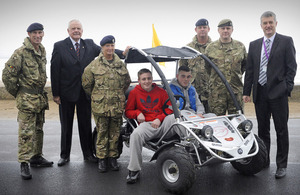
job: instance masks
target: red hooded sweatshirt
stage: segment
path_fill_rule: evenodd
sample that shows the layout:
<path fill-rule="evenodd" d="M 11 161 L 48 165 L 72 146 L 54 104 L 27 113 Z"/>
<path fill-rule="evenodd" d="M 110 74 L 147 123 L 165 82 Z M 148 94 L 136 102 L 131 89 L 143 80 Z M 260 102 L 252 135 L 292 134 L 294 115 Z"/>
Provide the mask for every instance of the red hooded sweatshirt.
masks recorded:
<path fill-rule="evenodd" d="M 152 85 L 153 89 L 149 92 L 145 91 L 140 85 L 138 85 L 130 92 L 126 106 L 125 113 L 126 117 L 130 119 L 136 119 L 139 114 L 142 113 L 144 114 L 146 122 L 151 121 L 158 119 L 162 122 L 166 116 L 163 112 L 162 108 L 164 103 L 168 98 L 167 92 L 163 89 L 159 87 L 154 83 Z M 166 111 L 169 115 L 173 111 L 167 108 Z"/>

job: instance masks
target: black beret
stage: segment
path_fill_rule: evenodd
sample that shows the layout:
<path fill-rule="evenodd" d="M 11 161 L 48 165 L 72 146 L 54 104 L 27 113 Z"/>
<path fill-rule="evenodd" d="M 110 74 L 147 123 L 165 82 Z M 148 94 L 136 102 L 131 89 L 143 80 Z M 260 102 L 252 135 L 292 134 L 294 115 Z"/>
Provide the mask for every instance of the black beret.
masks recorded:
<path fill-rule="evenodd" d="M 33 23 L 27 28 L 27 32 L 31 32 L 37 30 L 43 30 L 44 28 L 42 24 L 38 23 Z"/>
<path fill-rule="evenodd" d="M 108 43 L 115 43 L 115 39 L 114 36 L 110 35 L 107 36 L 106 36 L 100 41 L 100 45 L 103 46 Z"/>
<path fill-rule="evenodd" d="M 200 19 L 196 22 L 195 26 L 208 26 L 209 25 L 208 20 L 207 20 L 203 18 L 201 19 Z"/>
<path fill-rule="evenodd" d="M 232 24 L 232 21 L 229 19 L 224 19 L 220 21 L 218 25 L 218 27 L 230 26 L 234 26 Z"/>

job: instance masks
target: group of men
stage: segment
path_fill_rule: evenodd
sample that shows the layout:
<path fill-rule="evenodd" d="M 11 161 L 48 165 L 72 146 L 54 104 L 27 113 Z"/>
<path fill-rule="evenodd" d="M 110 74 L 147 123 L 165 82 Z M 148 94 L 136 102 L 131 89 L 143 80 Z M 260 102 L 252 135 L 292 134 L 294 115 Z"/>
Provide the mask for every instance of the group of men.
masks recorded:
<path fill-rule="evenodd" d="M 285 177 L 288 158 L 288 98 L 293 88 L 297 65 L 295 57 L 295 50 L 292 38 L 276 33 L 277 20 L 274 12 L 266 11 L 260 18 L 264 37 L 250 43 L 248 56 L 244 45 L 240 42 L 231 38 L 233 30 L 233 22 L 228 19 L 221 20 L 218 25 L 219 39 L 213 43 L 208 35 L 210 28 L 207 19 L 201 19 L 196 22 L 195 29 L 196 34 L 189 46 L 204 54 L 217 65 L 231 86 L 235 95 L 241 106 L 246 102 L 251 102 L 250 94 L 252 89 L 258 124 L 258 135 L 265 143 L 270 154 L 270 118 L 273 117 L 277 135 L 276 178 Z M 130 79 L 122 65 L 116 59 L 125 57 L 128 50 L 122 51 L 113 49 L 114 54 L 105 55 L 103 49 L 105 45 L 114 43 L 114 37 L 105 37 L 100 47 L 91 40 L 81 38 L 83 30 L 81 23 L 77 20 L 71 20 L 67 30 L 70 36 L 64 40 L 54 44 L 51 62 L 51 83 L 53 99 L 59 106 L 59 111 L 61 126 L 61 158 L 58 162 L 58 166 L 62 166 L 69 162 L 70 158 L 72 131 L 75 106 L 76 110 L 81 147 L 85 161 L 98 162 L 100 172 L 107 172 L 107 158 L 113 171 L 119 169 L 116 161 L 115 138 L 108 133 L 104 138 L 98 135 L 97 146 L 98 151 L 95 157 L 92 151 L 91 112 L 95 115 L 98 130 L 109 124 L 120 124 L 113 118 L 120 114 L 118 109 L 114 115 L 113 110 L 105 111 L 105 115 L 94 114 L 100 110 L 104 113 L 100 103 L 116 97 L 107 96 L 94 92 L 103 90 L 102 84 L 107 84 L 106 93 L 112 85 L 114 90 L 124 93 L 129 84 Z M 16 51 L 5 65 L 2 78 L 7 90 L 15 97 L 17 102 L 19 129 L 19 154 L 18 159 L 21 164 L 21 175 L 23 179 L 32 179 L 28 163 L 32 166 L 52 166 L 53 162 L 46 161 L 42 156 L 44 112 L 48 107 L 47 95 L 44 91 L 46 80 L 46 57 L 45 50 L 41 43 L 44 34 L 42 24 L 34 23 L 27 28 L 28 35 L 23 46 Z M 127 183 L 135 183 L 138 179 L 140 174 L 142 161 L 142 147 L 145 141 L 155 137 L 160 137 L 174 121 L 171 110 L 167 109 L 168 117 L 162 111 L 162 105 L 168 97 L 166 92 L 153 83 L 152 73 L 147 69 L 143 69 L 138 72 L 138 84 L 130 93 L 125 110 L 125 115 L 138 121 L 139 125 L 130 136 L 130 158 L 128 169 Z M 186 109 L 192 110 L 201 117 L 210 112 L 219 115 L 236 113 L 234 105 L 225 87 L 217 75 L 204 60 L 199 57 L 191 60 L 181 60 L 177 76 L 170 84 L 174 94 L 183 94 L 187 101 Z M 111 74 L 112 83 L 104 75 L 108 66 L 115 75 Z M 118 96 L 119 105 L 122 113 L 124 96 Z M 110 122 L 105 121 L 102 117 L 111 117 Z M 244 85 L 241 79 L 245 71 Z M 93 75 L 92 83 L 87 75 Z M 98 56 L 99 61 L 92 62 Z M 120 79 L 127 82 L 115 82 Z M 91 104 L 97 105 L 92 109 Z M 105 58 L 104 63 L 101 56 Z"/>
<path fill-rule="evenodd" d="M 204 19 L 197 21 L 195 30 L 197 34 L 188 45 L 192 47 L 205 55 L 216 64 L 231 86 L 238 101 L 242 107 L 244 102 L 246 103 L 251 101 L 250 95 L 252 90 L 253 98 L 258 124 L 258 135 L 264 142 L 267 148 L 268 154 L 268 161 L 266 167 L 269 167 L 270 161 L 270 120 L 272 116 L 274 122 L 277 138 L 277 148 L 276 161 L 277 169 L 275 175 L 277 179 L 283 178 L 286 174 L 289 147 L 288 128 L 289 109 L 288 108 L 288 96 L 290 96 L 294 85 L 294 78 L 296 74 L 297 66 L 295 55 L 296 54 L 292 37 L 282 35 L 276 32 L 277 23 L 276 14 L 270 11 L 266 11 L 261 15 L 260 24 L 264 34 L 264 37 L 251 42 L 247 54 L 244 45 L 240 42 L 232 39 L 233 25 L 231 20 L 227 19 L 222 20 L 218 25 L 218 31 L 221 37 L 216 41 L 209 43 L 211 39 L 208 35 L 209 30 L 208 21 Z M 192 82 L 200 94 L 199 98 L 205 103 L 205 110 L 220 115 L 235 113 L 237 112 L 228 92 L 218 76 L 204 61 L 196 60 L 185 60 L 181 64 L 189 66 L 192 69 L 193 75 L 202 75 L 199 80 L 199 77 L 193 78 Z M 244 85 L 241 79 L 245 71 Z"/>

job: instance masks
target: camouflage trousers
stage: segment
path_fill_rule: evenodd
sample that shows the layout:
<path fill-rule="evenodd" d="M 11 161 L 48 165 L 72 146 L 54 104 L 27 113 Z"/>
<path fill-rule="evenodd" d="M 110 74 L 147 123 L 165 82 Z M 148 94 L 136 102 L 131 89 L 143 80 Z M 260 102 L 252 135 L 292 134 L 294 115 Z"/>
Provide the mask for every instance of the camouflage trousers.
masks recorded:
<path fill-rule="evenodd" d="M 226 111 L 228 115 L 229 114 L 236 114 L 237 112 L 236 108 L 232 99 L 229 93 L 228 92 L 226 93 L 215 93 L 211 94 L 209 99 L 208 102 L 210 110 L 210 112 L 214 113 L 219 116 L 220 115 L 226 115 Z M 242 94 L 235 94 L 235 96 L 237 99 L 238 103 L 241 107 L 243 110 L 244 104 L 242 100 Z"/>
<path fill-rule="evenodd" d="M 106 117 L 94 115 L 94 117 L 97 129 L 96 155 L 98 159 L 103 159 L 109 157 L 114 157 L 112 158 L 118 157 L 118 141 L 120 133 L 120 128 L 122 124 L 122 117 Z"/>
<path fill-rule="evenodd" d="M 18 117 L 17 119 L 19 124 L 18 135 L 19 135 L 18 142 L 18 160 L 21 164 L 21 162 L 26 162 L 28 163 L 31 157 L 37 155 L 42 155 L 43 141 L 43 137 L 44 133 L 43 130 L 44 118 L 44 114 L 45 112 L 43 111 L 39 113 L 28 113 L 20 111 L 18 113 Z"/>

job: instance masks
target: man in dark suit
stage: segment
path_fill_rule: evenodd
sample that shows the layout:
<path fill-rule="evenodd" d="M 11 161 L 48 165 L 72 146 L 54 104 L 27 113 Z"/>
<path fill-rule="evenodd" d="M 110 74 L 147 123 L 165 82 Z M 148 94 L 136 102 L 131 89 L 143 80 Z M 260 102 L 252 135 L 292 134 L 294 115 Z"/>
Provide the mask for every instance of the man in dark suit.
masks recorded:
<path fill-rule="evenodd" d="M 51 84 L 54 102 L 59 103 L 59 111 L 61 126 L 61 151 L 60 156 L 61 158 L 58 162 L 58 166 L 62 166 L 69 162 L 71 148 L 73 123 L 75 107 L 76 109 L 81 148 L 83 153 L 84 160 L 97 163 L 98 161 L 94 156 L 92 150 L 92 136 L 91 113 L 91 102 L 89 97 L 85 93 L 82 87 L 81 81 L 81 77 L 85 67 L 97 56 L 98 56 L 101 50 L 100 46 L 96 45 L 91 39 L 81 39 L 82 33 L 83 33 L 82 24 L 77 20 L 73 20 L 69 22 L 68 30 L 69 37 L 64 40 L 55 43 L 52 55 L 51 64 Z M 122 58 L 124 58 L 122 51 L 116 49 L 116 53 Z"/>
<path fill-rule="evenodd" d="M 261 15 L 261 27 L 264 33 L 264 37 L 251 42 L 249 48 L 243 92 L 243 98 L 244 102 L 251 102 L 250 93 L 253 86 L 253 100 L 255 107 L 258 124 L 258 135 L 264 142 L 267 147 L 269 154 L 270 152 L 270 122 L 271 114 L 273 119 L 277 136 L 277 153 L 276 158 L 277 170 L 275 176 L 278 179 L 284 177 L 286 174 L 289 147 L 288 126 L 288 119 L 289 115 L 288 100 L 294 85 L 294 78 L 296 73 L 297 65 L 295 57 L 295 50 L 292 38 L 276 33 L 276 29 L 277 23 L 276 16 L 273 12 L 267 11 Z M 270 161 L 269 159 L 267 166 L 269 166 Z"/>

